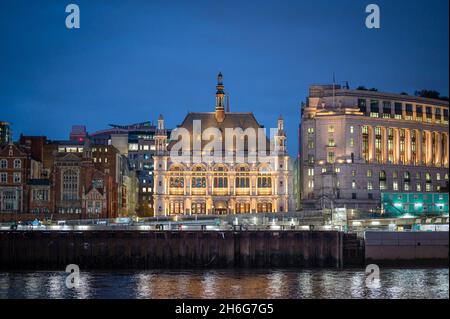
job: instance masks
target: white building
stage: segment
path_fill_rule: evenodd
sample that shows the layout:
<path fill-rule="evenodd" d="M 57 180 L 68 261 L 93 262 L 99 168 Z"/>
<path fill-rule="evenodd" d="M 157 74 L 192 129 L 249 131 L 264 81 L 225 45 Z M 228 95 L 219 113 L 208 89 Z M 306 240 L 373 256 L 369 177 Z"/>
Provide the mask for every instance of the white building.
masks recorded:
<path fill-rule="evenodd" d="M 158 120 L 158 131 L 155 137 L 157 153 L 154 157 L 154 199 L 156 215 L 197 214 L 223 214 L 273 212 L 285 212 L 294 208 L 292 193 L 292 165 L 286 150 L 286 135 L 284 131 L 282 117 L 278 121 L 278 126 L 275 130 L 274 142 L 276 146 L 274 152 L 269 151 L 271 144 L 266 135 L 260 135 L 265 142 L 264 160 L 258 156 L 256 161 L 249 161 L 248 156 L 256 152 L 248 142 L 250 137 L 246 135 L 235 136 L 236 142 L 232 141 L 232 146 L 226 143 L 226 130 L 238 128 L 245 132 L 249 129 L 256 131 L 263 128 L 257 121 L 252 113 L 238 113 L 225 110 L 225 96 L 222 75 L 219 74 L 217 87 L 215 112 L 203 112 L 189 113 L 177 130 L 186 130 L 189 140 L 188 163 L 182 163 L 174 160 L 169 153 L 175 145 L 175 141 L 170 142 L 166 149 L 167 135 L 164 128 L 164 121 L 162 117 Z M 206 144 L 210 144 L 208 130 L 211 128 L 218 129 L 221 148 L 221 155 L 233 155 L 233 161 L 229 162 L 221 160 L 204 160 Z M 193 157 L 197 155 L 193 144 L 197 140 L 201 145 L 202 161 L 194 163 Z M 237 149 L 238 139 L 242 139 L 244 145 L 243 154 Z M 201 131 L 197 132 L 194 127 L 194 121 L 201 121 Z M 245 162 L 238 161 L 238 155 L 243 155 Z M 263 143 L 258 138 L 258 143 Z M 269 157 L 271 161 L 267 163 Z"/>
<path fill-rule="evenodd" d="M 300 140 L 301 199 L 303 208 L 345 208 L 376 209 L 380 204 L 380 192 L 438 192 L 448 185 L 449 146 L 448 123 L 449 106 L 447 101 L 437 100 L 397 94 L 393 94 L 362 90 L 352 90 L 331 85 L 311 86 L 307 102 L 302 109 Z"/>

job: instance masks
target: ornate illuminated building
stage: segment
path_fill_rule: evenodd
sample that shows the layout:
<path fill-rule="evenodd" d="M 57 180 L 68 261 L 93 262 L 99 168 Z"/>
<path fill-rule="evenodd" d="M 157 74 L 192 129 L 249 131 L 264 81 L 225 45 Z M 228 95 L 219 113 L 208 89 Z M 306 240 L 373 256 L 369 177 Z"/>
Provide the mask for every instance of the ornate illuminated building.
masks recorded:
<path fill-rule="evenodd" d="M 331 85 L 311 86 L 308 99 L 302 110 L 300 137 L 301 200 L 304 208 L 312 207 L 319 208 L 324 206 L 375 209 L 380 205 L 380 194 L 386 192 L 441 192 L 448 184 L 449 147 L 448 118 L 449 106 L 447 101 L 405 95 L 363 90 L 352 90 Z"/>
<path fill-rule="evenodd" d="M 215 112 L 189 113 L 177 130 L 183 129 L 188 133 L 191 146 L 197 139 L 201 145 L 201 152 L 204 152 L 205 145 L 209 143 L 209 134 L 205 139 L 205 132 L 210 128 L 218 129 L 223 154 L 235 154 L 234 160 L 230 162 L 226 161 L 202 160 L 197 162 L 192 160 L 187 163 L 176 161 L 171 156 L 171 151 L 177 141 L 172 141 L 166 146 L 167 136 L 164 126 L 164 119 L 160 117 L 158 123 L 158 129 L 155 135 L 157 154 L 154 158 L 154 193 L 155 211 L 157 215 L 198 214 L 225 214 L 271 212 L 285 212 L 293 208 L 292 193 L 291 163 L 286 150 L 286 135 L 284 131 L 282 117 L 278 121 L 278 128 L 274 130 L 274 145 L 270 142 L 265 133 L 261 135 L 266 147 L 263 151 L 264 161 L 259 155 L 257 161 L 238 161 L 237 139 L 242 138 L 244 142 L 243 154 L 245 158 L 255 151 L 248 141 L 248 136 L 235 137 L 237 143 L 232 142 L 231 146 L 225 142 L 227 129 L 242 129 L 245 133 L 249 129 L 253 129 L 257 132 L 263 128 L 257 121 L 252 113 L 244 113 L 230 112 L 223 86 L 221 73 L 219 74 L 216 95 Z M 196 132 L 194 121 L 200 121 L 202 131 Z M 190 148 L 189 155 L 191 159 L 196 156 L 194 148 Z M 271 152 L 271 146 L 276 150 Z M 258 139 L 258 143 L 264 143 Z"/>

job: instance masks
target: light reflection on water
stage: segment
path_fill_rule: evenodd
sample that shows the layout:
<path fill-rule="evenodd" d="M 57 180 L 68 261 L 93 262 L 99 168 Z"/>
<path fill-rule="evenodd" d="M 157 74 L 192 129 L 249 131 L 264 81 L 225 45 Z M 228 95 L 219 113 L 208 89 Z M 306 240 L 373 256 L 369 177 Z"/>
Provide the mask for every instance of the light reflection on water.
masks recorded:
<path fill-rule="evenodd" d="M 393 299 L 416 298 L 449 298 L 449 270 L 443 269 L 381 269 L 380 285 L 375 288 L 365 287 L 365 270 L 224 270 L 159 271 L 85 272 L 81 273 L 80 285 L 73 289 L 66 288 L 65 281 L 67 273 L 63 272 L 0 272 L 0 298 L 151 298 L 241 298 L 248 299 L 261 298 L 265 299 L 286 298 L 302 299 L 321 298 L 386 298 Z"/>

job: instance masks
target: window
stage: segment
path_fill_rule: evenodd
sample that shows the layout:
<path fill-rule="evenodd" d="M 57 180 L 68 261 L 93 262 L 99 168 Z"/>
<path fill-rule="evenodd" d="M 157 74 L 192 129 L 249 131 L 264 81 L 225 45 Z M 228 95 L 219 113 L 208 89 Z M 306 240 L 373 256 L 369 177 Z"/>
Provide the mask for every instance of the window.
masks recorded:
<path fill-rule="evenodd" d="M 333 152 L 328 152 L 327 158 L 327 162 L 330 163 L 334 163 L 335 159 L 335 153 Z"/>
<path fill-rule="evenodd" d="M 432 118 L 432 108 L 430 107 L 426 107 L 426 120 L 427 122 L 431 122 Z"/>
<path fill-rule="evenodd" d="M 402 119 L 403 112 L 402 111 L 402 103 L 396 102 L 394 106 L 395 114 L 395 118 L 398 119 Z"/>
<path fill-rule="evenodd" d="M 391 116 L 391 102 L 389 101 L 383 101 L 383 118 L 390 118 Z"/>
<path fill-rule="evenodd" d="M 356 193 L 352 193 L 352 199 L 357 199 L 357 194 Z"/>
<path fill-rule="evenodd" d="M 353 177 L 356 176 L 356 170 L 352 170 L 352 175 Z"/>
<path fill-rule="evenodd" d="M 329 138 L 328 141 L 328 146 L 331 147 L 335 147 L 336 145 L 334 139 L 335 138 Z"/>
<path fill-rule="evenodd" d="M 49 190 L 45 189 L 34 189 L 32 192 L 32 197 L 33 201 L 48 201 L 49 199 Z"/>
<path fill-rule="evenodd" d="M 236 177 L 236 185 L 235 183 L 236 188 L 249 188 L 249 177 Z"/>
<path fill-rule="evenodd" d="M 309 140 L 308 143 L 308 149 L 314 149 L 314 141 L 313 140 Z"/>
<path fill-rule="evenodd" d="M 314 180 L 309 180 L 308 183 L 308 188 L 313 189 L 314 187 Z"/>
<path fill-rule="evenodd" d="M 0 173 L 0 183 L 7 183 L 7 178 L 8 174 L 6 173 Z"/>
<path fill-rule="evenodd" d="M 184 188 L 184 178 L 182 177 L 171 177 L 169 181 L 169 184 L 171 188 Z"/>
<path fill-rule="evenodd" d="M 406 104 L 405 107 L 405 116 L 406 114 L 405 118 L 408 120 L 412 120 L 413 116 L 413 108 L 412 104 Z"/>
<path fill-rule="evenodd" d="M 214 180 L 214 188 L 228 188 L 228 179 L 225 177 L 215 177 Z M 260 187 L 262 186 L 257 185 Z"/>
<path fill-rule="evenodd" d="M 75 170 L 70 169 L 63 172 L 63 176 L 62 177 L 63 181 L 62 190 L 62 199 L 65 200 L 78 200 L 78 174 Z"/>
<path fill-rule="evenodd" d="M 13 164 L 15 169 L 20 169 L 22 167 L 22 163 L 20 159 L 16 159 L 14 160 L 14 164 Z"/>
<path fill-rule="evenodd" d="M 393 189 L 394 191 L 398 191 L 398 181 L 394 181 L 393 184 Z"/>
<path fill-rule="evenodd" d="M 373 171 L 369 169 L 367 172 L 367 177 L 371 178 L 373 175 Z"/>
<path fill-rule="evenodd" d="M 329 125 L 331 126 L 328 126 L 328 133 L 334 133 L 335 131 L 335 129 L 333 125 Z"/>
<path fill-rule="evenodd" d="M 351 187 L 352 189 L 356 189 L 357 188 L 356 181 L 354 180 L 352 180 Z"/>
<path fill-rule="evenodd" d="M 21 173 L 15 172 L 13 174 L 13 182 L 16 183 L 20 183 L 21 181 Z"/>
<path fill-rule="evenodd" d="M 437 123 L 441 123 L 441 108 L 436 108 L 435 111 L 435 122 Z"/>
<path fill-rule="evenodd" d="M 206 188 L 206 178 L 204 177 L 193 177 L 192 180 L 192 188 Z"/>
<path fill-rule="evenodd" d="M 416 186 L 416 190 L 417 192 L 421 192 L 422 190 L 421 183 L 417 183 Z"/>
<path fill-rule="evenodd" d="M 328 172 L 327 171 L 327 169 L 326 168 L 322 168 L 321 172 L 324 173 Z"/>
<path fill-rule="evenodd" d="M 310 135 L 314 134 L 314 128 L 310 127 L 307 129 L 307 133 Z"/>
<path fill-rule="evenodd" d="M 338 166 L 336 169 L 335 167 L 335 173 L 337 173 L 337 174 L 341 172 L 341 170 Z"/>
<path fill-rule="evenodd" d="M 377 100 L 371 100 L 370 103 L 370 117 L 373 117 L 378 118 L 379 116 L 379 101 Z"/>
<path fill-rule="evenodd" d="M 354 138 L 350 138 L 350 147 L 354 147 Z"/>
<path fill-rule="evenodd" d="M 354 126 L 350 126 L 350 133 L 353 134 L 354 132 Z"/>
<path fill-rule="evenodd" d="M 367 184 L 367 190 L 373 190 L 373 182 L 372 181 L 368 181 Z"/>
<path fill-rule="evenodd" d="M 436 180 L 439 181 L 441 180 L 441 176 L 440 173 L 437 173 L 436 176 Z"/>
<path fill-rule="evenodd" d="M 8 167 L 8 161 L 6 159 L 2 159 L 0 162 L 0 168 L 3 169 L 7 169 Z"/>
<path fill-rule="evenodd" d="M 314 176 L 314 169 L 312 168 L 308 168 L 308 176 Z"/>
<path fill-rule="evenodd" d="M 423 107 L 420 105 L 416 105 L 416 121 L 421 122 L 422 122 L 423 118 Z"/>
<path fill-rule="evenodd" d="M 358 99 L 358 106 L 361 112 L 366 113 L 366 106 L 367 104 L 366 99 Z"/>

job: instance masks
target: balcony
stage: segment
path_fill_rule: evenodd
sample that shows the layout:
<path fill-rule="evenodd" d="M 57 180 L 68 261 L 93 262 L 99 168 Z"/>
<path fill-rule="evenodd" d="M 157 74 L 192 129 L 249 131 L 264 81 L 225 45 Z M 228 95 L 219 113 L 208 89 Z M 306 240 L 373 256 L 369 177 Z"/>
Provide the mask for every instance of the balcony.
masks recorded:
<path fill-rule="evenodd" d="M 172 195 L 184 195 L 184 188 L 169 188 L 169 194 Z"/>
<path fill-rule="evenodd" d="M 236 195 L 239 196 L 246 196 L 250 195 L 250 188 L 236 188 Z"/>

